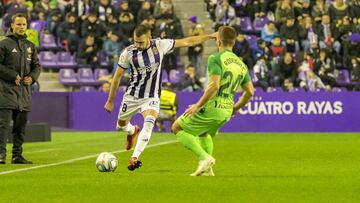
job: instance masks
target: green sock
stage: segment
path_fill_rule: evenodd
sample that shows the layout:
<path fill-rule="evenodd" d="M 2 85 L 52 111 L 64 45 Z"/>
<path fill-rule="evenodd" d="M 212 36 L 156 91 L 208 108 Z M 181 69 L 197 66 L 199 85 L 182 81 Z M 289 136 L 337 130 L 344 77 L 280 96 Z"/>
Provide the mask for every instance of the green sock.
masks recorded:
<path fill-rule="evenodd" d="M 204 137 L 199 137 L 200 144 L 205 151 L 210 155 L 214 154 L 213 153 L 213 147 L 214 149 L 212 137 L 209 135 L 208 135 Z"/>
<path fill-rule="evenodd" d="M 181 143 L 187 148 L 194 152 L 200 161 L 201 160 L 206 159 L 206 158 L 208 155 L 206 151 L 202 148 L 197 138 L 197 137 L 185 132 L 186 131 L 180 130 L 176 135 L 180 143 Z"/>

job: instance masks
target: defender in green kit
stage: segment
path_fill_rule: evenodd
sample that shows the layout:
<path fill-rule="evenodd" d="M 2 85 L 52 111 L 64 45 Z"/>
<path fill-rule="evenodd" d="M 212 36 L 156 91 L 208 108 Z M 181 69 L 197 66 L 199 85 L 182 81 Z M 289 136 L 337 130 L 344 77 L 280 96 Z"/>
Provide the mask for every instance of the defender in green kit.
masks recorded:
<path fill-rule="evenodd" d="M 179 141 L 187 148 L 194 152 L 200 161 L 197 170 L 190 176 L 215 176 L 212 167 L 216 162 L 212 155 L 213 149 L 213 143 L 212 139 L 223 125 L 244 106 L 248 103 L 254 94 L 254 88 L 246 66 L 231 50 L 234 45 L 237 34 L 234 28 L 228 26 L 224 26 L 219 29 L 217 40 L 217 44 L 218 52 L 211 55 L 208 60 L 208 85 L 203 95 L 196 104 L 192 105 L 176 120 L 172 126 L 172 130 L 176 135 Z M 234 105 L 234 95 L 240 85 L 243 90 L 243 94 Z"/>

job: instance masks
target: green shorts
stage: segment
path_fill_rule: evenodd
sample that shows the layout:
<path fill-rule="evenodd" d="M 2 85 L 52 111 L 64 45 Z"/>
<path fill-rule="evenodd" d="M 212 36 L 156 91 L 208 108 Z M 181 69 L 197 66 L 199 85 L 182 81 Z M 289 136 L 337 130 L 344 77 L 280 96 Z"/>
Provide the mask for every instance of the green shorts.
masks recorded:
<path fill-rule="evenodd" d="M 231 117 L 231 113 L 227 112 L 229 111 L 224 111 L 220 109 L 210 108 L 204 108 L 199 112 L 190 117 L 184 117 L 183 115 L 179 117 L 177 121 L 182 129 L 186 132 L 191 134 L 195 136 L 199 136 L 206 133 L 210 134 L 211 136 L 215 136 L 218 132 L 218 131 Z"/>

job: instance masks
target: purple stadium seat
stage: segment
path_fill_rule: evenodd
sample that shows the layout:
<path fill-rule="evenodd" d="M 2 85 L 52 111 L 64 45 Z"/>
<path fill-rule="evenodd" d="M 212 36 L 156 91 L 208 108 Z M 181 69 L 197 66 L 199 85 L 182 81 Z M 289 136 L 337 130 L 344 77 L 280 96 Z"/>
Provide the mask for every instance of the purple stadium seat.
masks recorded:
<path fill-rule="evenodd" d="M 107 69 L 95 69 L 94 74 L 94 79 L 97 80 L 101 77 L 105 75 L 109 75 L 109 73 Z"/>
<path fill-rule="evenodd" d="M 81 86 L 79 90 L 81 92 L 97 92 L 96 88 L 92 86 Z"/>
<path fill-rule="evenodd" d="M 30 28 L 36 30 L 39 34 L 44 30 L 46 25 L 46 21 L 42 20 L 37 20 L 30 23 Z"/>
<path fill-rule="evenodd" d="M 55 37 L 53 35 L 49 34 L 41 34 L 40 37 L 40 50 L 58 50 L 61 48 L 56 44 Z"/>
<path fill-rule="evenodd" d="M 268 22 L 268 18 L 266 17 L 256 17 L 253 22 L 253 27 L 255 31 L 260 32 L 266 24 Z"/>
<path fill-rule="evenodd" d="M 345 85 L 350 84 L 350 76 L 348 70 L 344 69 L 342 70 L 341 71 L 340 69 L 339 74 L 336 80 L 339 85 Z"/>
<path fill-rule="evenodd" d="M 111 63 L 110 65 L 107 59 L 106 54 L 104 51 L 99 51 L 98 54 L 98 58 L 101 66 L 103 67 L 107 67 L 112 65 Z"/>
<path fill-rule="evenodd" d="M 170 82 L 173 84 L 179 83 L 181 78 L 181 75 L 179 70 L 172 69 L 171 71 L 170 69 L 169 78 Z"/>
<path fill-rule="evenodd" d="M 241 17 L 240 20 L 240 29 L 245 32 L 252 32 L 253 30 L 252 23 L 250 17 Z"/>
<path fill-rule="evenodd" d="M 78 77 L 78 81 L 83 85 L 100 85 L 104 83 L 104 81 L 95 81 L 94 76 L 92 69 L 88 68 L 80 68 L 78 71 L 77 75 Z"/>
<path fill-rule="evenodd" d="M 249 44 L 250 48 L 254 49 L 255 48 L 257 47 L 257 36 L 255 35 L 245 35 L 245 37 Z"/>
<path fill-rule="evenodd" d="M 291 91 L 290 89 L 289 92 L 304 92 L 306 91 L 302 88 L 295 87 L 295 89 L 294 87 Z"/>
<path fill-rule="evenodd" d="M 254 84 L 256 82 L 255 79 L 254 73 L 253 70 L 249 69 L 248 71 L 251 78 Z"/>
<path fill-rule="evenodd" d="M 338 88 L 340 87 L 334 87 L 332 90 L 332 92 L 347 92 L 348 90 L 344 87 Z"/>
<path fill-rule="evenodd" d="M 62 51 L 57 53 L 58 57 L 58 64 L 59 68 L 73 68 L 77 66 L 77 63 L 75 61 L 74 56 L 72 56 L 70 52 L 64 52 Z"/>
<path fill-rule="evenodd" d="M 94 78 L 92 69 L 88 68 L 80 68 L 78 71 L 78 78 L 79 82 L 93 82 L 95 81 Z"/>
<path fill-rule="evenodd" d="M 41 51 L 39 55 L 39 59 L 40 65 L 44 68 L 58 68 L 57 66 L 57 62 L 58 58 L 57 55 L 50 51 Z"/>
<path fill-rule="evenodd" d="M 264 91 L 262 87 L 255 87 L 255 94 L 258 93 L 264 93 Z"/>
<path fill-rule="evenodd" d="M 65 69 L 60 69 L 59 74 L 60 83 L 65 84 L 71 85 L 72 84 L 77 84 L 78 82 L 77 77 L 76 79 L 75 73 L 73 69 L 69 69 L 63 68 Z"/>
<path fill-rule="evenodd" d="M 282 87 L 268 87 L 266 92 L 270 93 L 277 92 L 283 92 L 283 91 Z"/>
<path fill-rule="evenodd" d="M 161 78 L 162 76 L 162 81 L 163 83 L 168 82 L 169 82 L 168 79 L 168 75 L 166 71 L 162 71 L 162 75 Z"/>

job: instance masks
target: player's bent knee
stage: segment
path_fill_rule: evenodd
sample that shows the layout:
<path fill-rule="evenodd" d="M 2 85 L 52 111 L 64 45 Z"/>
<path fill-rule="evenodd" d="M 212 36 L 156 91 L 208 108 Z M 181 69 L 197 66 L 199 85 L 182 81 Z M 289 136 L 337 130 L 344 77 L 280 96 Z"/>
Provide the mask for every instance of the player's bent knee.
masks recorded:
<path fill-rule="evenodd" d="M 206 137 L 210 135 L 208 133 L 204 133 L 204 134 L 199 135 L 199 137 Z"/>
<path fill-rule="evenodd" d="M 124 120 L 118 120 L 118 122 L 117 123 L 119 127 L 125 127 L 126 126 L 128 122 Z"/>
<path fill-rule="evenodd" d="M 171 131 L 175 134 L 176 134 L 181 130 L 182 130 L 180 126 L 176 120 L 172 125 L 171 127 Z"/>

